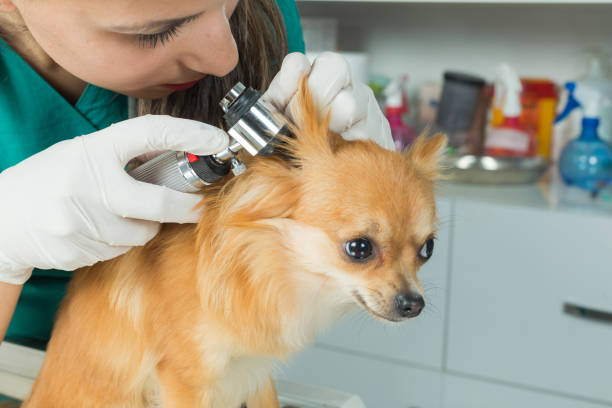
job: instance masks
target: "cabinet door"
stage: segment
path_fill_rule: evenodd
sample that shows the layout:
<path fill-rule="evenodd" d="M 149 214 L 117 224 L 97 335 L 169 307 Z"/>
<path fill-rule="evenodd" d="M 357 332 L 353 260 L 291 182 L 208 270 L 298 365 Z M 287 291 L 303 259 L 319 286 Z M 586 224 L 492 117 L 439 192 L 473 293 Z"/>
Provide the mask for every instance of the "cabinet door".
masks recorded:
<path fill-rule="evenodd" d="M 320 347 L 312 347 L 299 355 L 280 373 L 279 378 L 295 382 L 330 388 L 358 395 L 368 408 L 440 408 L 441 402 L 441 374 L 432 370 L 424 370 L 386 361 L 355 355 L 350 353 L 324 349 Z"/>
<path fill-rule="evenodd" d="M 590 216 L 572 213 L 465 202 L 457 202 L 455 206 L 455 224 L 450 279 L 448 367 L 452 372 L 467 373 L 582 397 L 597 401 L 612 401 L 612 321 L 609 313 L 612 307 L 612 216 Z M 578 314 L 568 303 L 579 303 L 590 310 L 580 309 Z"/>
<path fill-rule="evenodd" d="M 367 316 L 365 312 L 342 321 L 335 325 L 330 332 L 320 338 L 318 343 L 392 359 L 401 360 L 440 369 L 442 365 L 442 357 L 446 292 L 446 280 L 450 239 L 451 205 L 447 200 L 439 200 L 438 205 L 438 216 L 441 222 L 432 258 L 419 270 L 419 277 L 425 289 L 426 306 L 421 314 L 416 318 L 394 325 L 382 323 Z"/>
<path fill-rule="evenodd" d="M 602 408 L 609 407 L 609 405 L 602 405 L 557 395 L 521 388 L 492 383 L 458 376 L 446 375 L 444 381 L 443 408 L 515 408 L 519 407 L 532 408 Z"/>

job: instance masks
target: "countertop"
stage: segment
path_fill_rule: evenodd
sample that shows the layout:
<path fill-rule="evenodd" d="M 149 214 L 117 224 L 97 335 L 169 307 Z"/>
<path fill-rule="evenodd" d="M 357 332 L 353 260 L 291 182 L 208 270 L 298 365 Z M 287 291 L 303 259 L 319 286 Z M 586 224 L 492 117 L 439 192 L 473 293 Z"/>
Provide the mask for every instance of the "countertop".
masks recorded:
<path fill-rule="evenodd" d="M 459 184 L 447 181 L 441 183 L 439 190 L 439 198 L 448 200 L 486 202 L 494 205 L 515 206 L 540 210 L 576 214 L 588 216 L 612 216 L 612 188 L 605 190 L 596 198 L 592 198 L 588 192 L 584 192 L 574 187 L 568 187 L 560 179 L 552 168 L 538 183 L 526 185 L 491 185 Z"/>

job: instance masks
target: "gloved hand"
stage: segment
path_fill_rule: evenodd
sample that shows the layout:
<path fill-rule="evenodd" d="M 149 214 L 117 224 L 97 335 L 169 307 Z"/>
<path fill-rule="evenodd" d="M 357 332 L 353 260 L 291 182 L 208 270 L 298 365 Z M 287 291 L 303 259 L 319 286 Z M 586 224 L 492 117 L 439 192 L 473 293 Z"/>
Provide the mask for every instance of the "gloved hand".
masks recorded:
<path fill-rule="evenodd" d="M 33 268 L 71 270 L 122 255 L 134 246 L 143 245 L 157 234 L 161 222 L 191 223 L 199 221 L 200 214 L 192 209 L 201 200 L 201 195 L 178 192 L 168 188 L 137 181 L 125 172 L 124 167 L 131 158 L 151 151 L 162 150 L 188 151 L 195 154 L 206 155 L 221 151 L 228 146 L 228 136 L 220 129 L 195 121 L 164 116 L 147 115 L 118 123 L 100 131 L 57 143 L 0 173 L 0 274 L 0 281 L 16 284 L 24 283 L 29 277 Z"/>
<path fill-rule="evenodd" d="M 286 56 L 279 71 L 264 94 L 263 99 L 293 120 L 291 113 L 291 107 L 295 102 L 295 96 L 302 76 L 309 73 L 308 84 L 315 103 L 322 109 L 329 109 L 331 114 L 330 129 L 335 132 L 341 134 L 346 140 L 361 139 L 372 139 L 384 148 L 395 150 L 390 128 L 388 121 L 379 107 L 372 90 L 365 84 L 352 80 L 349 65 L 345 58 L 338 53 L 326 52 L 319 55 L 311 65 L 306 56 L 300 53 L 293 53 Z"/>

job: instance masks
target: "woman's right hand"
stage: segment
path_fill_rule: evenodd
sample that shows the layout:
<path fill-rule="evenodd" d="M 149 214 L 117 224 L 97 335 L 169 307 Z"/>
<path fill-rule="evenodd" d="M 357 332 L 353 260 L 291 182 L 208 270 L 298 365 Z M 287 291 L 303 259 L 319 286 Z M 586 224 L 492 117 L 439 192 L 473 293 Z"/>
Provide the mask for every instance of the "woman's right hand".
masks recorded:
<path fill-rule="evenodd" d="M 60 142 L 32 156 L 0 173 L 0 281 L 19 285 L 28 279 L 33 268 L 71 270 L 116 257 L 128 251 L 131 247 L 143 245 L 156 235 L 162 222 L 189 223 L 198 222 L 200 214 L 192 208 L 201 200 L 201 195 L 180 192 L 135 180 L 125 172 L 124 167 L 132 158 L 150 152 L 164 150 L 186 151 L 200 155 L 216 153 L 228 147 L 228 135 L 220 129 L 200 122 L 159 115 L 147 115 L 118 123 L 100 131 Z"/>

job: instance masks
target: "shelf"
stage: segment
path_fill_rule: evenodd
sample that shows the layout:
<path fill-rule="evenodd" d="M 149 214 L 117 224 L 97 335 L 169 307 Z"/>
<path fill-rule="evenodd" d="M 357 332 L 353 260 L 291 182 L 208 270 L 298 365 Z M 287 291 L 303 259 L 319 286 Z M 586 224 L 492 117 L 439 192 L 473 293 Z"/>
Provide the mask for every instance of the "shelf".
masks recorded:
<path fill-rule="evenodd" d="M 589 194 L 576 188 L 569 188 L 554 174 L 557 170 L 553 169 L 539 183 L 526 185 L 499 185 L 455 184 L 451 182 L 443 182 L 440 191 L 440 198 L 446 200 L 479 202 L 494 205 L 524 208 L 565 214 L 569 216 L 590 217 L 609 219 L 612 214 L 612 190 L 604 190 L 600 198 L 596 199 L 591 199 Z"/>

